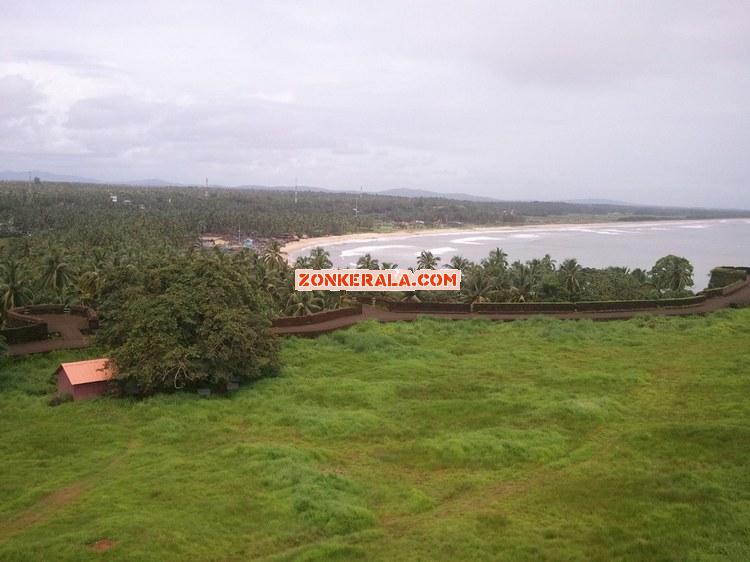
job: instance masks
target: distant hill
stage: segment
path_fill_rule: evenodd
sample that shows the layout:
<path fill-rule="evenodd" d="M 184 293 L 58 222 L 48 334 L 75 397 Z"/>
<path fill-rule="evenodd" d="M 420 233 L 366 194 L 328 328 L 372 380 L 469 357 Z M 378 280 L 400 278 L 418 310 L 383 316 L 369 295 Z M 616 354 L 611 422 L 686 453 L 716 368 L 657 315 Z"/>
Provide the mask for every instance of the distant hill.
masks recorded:
<path fill-rule="evenodd" d="M 564 200 L 563 202 L 572 204 L 597 205 L 631 206 L 635 206 L 635 204 L 619 200 L 606 199 L 588 198 L 583 199 L 574 199 Z"/>
<path fill-rule="evenodd" d="M 125 185 L 147 187 L 160 187 L 179 186 L 183 186 L 184 184 L 164 180 L 156 178 L 148 178 L 150 179 L 132 180 L 124 182 L 116 182 L 114 183 Z"/>
<path fill-rule="evenodd" d="M 235 187 L 238 189 L 246 189 L 266 191 L 295 191 L 295 186 L 276 186 L 252 185 L 241 185 Z M 317 192 L 334 192 L 336 191 L 320 187 L 299 185 L 301 186 L 296 186 L 298 191 Z"/>
<path fill-rule="evenodd" d="M 98 180 L 82 177 L 69 175 L 57 174 L 36 170 L 19 172 L 18 171 L 0 171 L 0 181 L 28 181 L 38 176 L 43 181 L 78 183 L 103 183 Z"/>
<path fill-rule="evenodd" d="M 498 199 L 462 193 L 443 193 L 419 189 L 399 188 L 393 188 L 379 191 L 367 191 L 366 193 L 377 195 L 416 198 L 439 198 L 464 201 L 483 202 L 494 202 L 499 201 Z M 301 192 L 351 193 L 357 195 L 360 191 L 355 189 L 343 190 L 336 190 L 319 187 L 309 186 L 297 186 L 296 189 Z M 275 186 L 253 185 L 236 186 L 240 189 L 247 189 L 271 191 L 295 191 L 295 186 Z"/>
<path fill-rule="evenodd" d="M 432 198 L 479 203 L 486 203 L 510 205 L 513 209 L 522 214 L 526 214 L 533 208 L 542 206 L 560 213 L 589 213 L 616 212 L 645 213 L 651 216 L 664 212 L 668 214 L 677 211 L 686 211 L 688 216 L 694 211 L 720 210 L 734 212 L 740 211 L 729 209 L 682 207 L 667 207 L 656 205 L 646 205 L 602 198 L 587 198 L 551 201 L 540 201 L 522 200 L 510 201 L 491 197 L 474 195 L 469 193 L 444 193 L 427 190 L 406 188 L 393 188 L 377 191 L 367 190 L 366 194 L 410 198 Z M 116 185 L 159 188 L 172 186 L 177 187 L 202 187 L 202 184 L 186 184 L 158 178 L 152 178 L 123 181 L 110 181 L 70 175 L 58 174 L 38 170 L 26 171 L 7 171 L 0 171 L 0 181 L 9 181 L 28 182 L 30 173 L 32 179 L 37 176 L 44 182 L 83 183 Z M 276 192 L 294 192 L 296 186 L 272 186 L 252 184 L 232 186 L 211 183 L 210 188 L 229 188 Z M 343 195 L 360 193 L 359 189 L 341 190 L 299 184 L 296 189 L 301 192 L 312 192 Z"/>
<path fill-rule="evenodd" d="M 380 195 L 396 196 L 418 198 L 418 197 L 431 198 L 441 198 L 457 200 L 480 202 L 494 202 L 499 200 L 494 198 L 474 195 L 466 193 L 443 193 L 426 190 L 403 188 L 394 188 L 373 192 Z"/>
<path fill-rule="evenodd" d="M 69 175 L 57 174 L 39 170 L 25 171 L 19 172 L 5 170 L 7 171 L 0 171 L 0 181 L 28 181 L 38 176 L 42 182 L 48 182 L 75 183 L 100 184 L 108 184 L 153 187 L 181 186 L 181 184 L 156 178 L 124 181 L 109 181 L 98 179 Z"/>

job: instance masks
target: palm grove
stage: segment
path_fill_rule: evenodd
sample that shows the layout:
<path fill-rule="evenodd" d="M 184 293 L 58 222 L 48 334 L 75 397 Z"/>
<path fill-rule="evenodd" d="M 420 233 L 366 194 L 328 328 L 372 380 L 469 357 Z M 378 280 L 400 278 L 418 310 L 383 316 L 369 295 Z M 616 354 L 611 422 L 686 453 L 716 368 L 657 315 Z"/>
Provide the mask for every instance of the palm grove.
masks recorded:
<path fill-rule="evenodd" d="M 110 195 L 114 188 L 98 186 L 0 185 L 0 311 L 4 320 L 7 309 L 37 303 L 83 304 L 98 309 L 102 326 L 96 339 L 116 360 L 119 381 L 128 392 L 145 394 L 160 390 L 224 384 L 231 380 L 256 378 L 274 372 L 278 365 L 277 343 L 269 331 L 271 318 L 283 315 L 303 315 L 343 305 L 346 294 L 293 291 L 293 268 L 288 265 L 277 239 L 258 252 L 246 249 L 230 253 L 196 248 L 197 236 L 206 231 L 232 231 L 240 224 L 245 232 L 270 236 L 333 234 L 371 229 L 381 222 L 430 216 L 433 224 L 444 224 L 449 216 L 482 224 L 503 219 L 502 207 L 488 213 L 486 205 L 422 201 L 389 197 L 371 198 L 372 213 L 351 217 L 349 196 L 310 195 L 302 206 L 293 205 L 287 194 L 214 190 L 210 193 L 186 189 L 153 190 L 117 187 L 132 204 L 113 206 Z M 456 256 L 446 263 L 424 251 L 413 266 L 420 268 L 455 267 L 465 273 L 461 293 L 417 293 L 420 300 L 447 300 L 464 302 L 632 299 L 687 295 L 692 282 L 692 268 L 686 259 L 670 255 L 658 261 L 650 271 L 619 268 L 586 269 L 571 258 L 558 264 L 549 257 L 513 263 L 499 247 L 478 264 Z M 323 269 L 331 266 L 328 253 L 318 247 L 293 266 Z M 365 255 L 358 262 L 358 267 L 372 269 L 398 267 Z"/>

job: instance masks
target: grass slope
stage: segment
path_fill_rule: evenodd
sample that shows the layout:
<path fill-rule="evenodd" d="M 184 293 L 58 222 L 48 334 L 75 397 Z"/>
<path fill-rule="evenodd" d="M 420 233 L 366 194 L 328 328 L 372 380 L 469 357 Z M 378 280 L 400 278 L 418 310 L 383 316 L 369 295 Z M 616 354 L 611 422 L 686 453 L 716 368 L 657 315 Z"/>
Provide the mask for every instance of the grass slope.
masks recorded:
<path fill-rule="evenodd" d="M 541 320 L 512 323 L 427 321 L 384 325 L 365 324 L 314 340 L 289 340 L 284 344 L 284 373 L 244 388 L 232 397 L 203 400 L 183 393 L 137 401 L 105 399 L 47 407 L 53 388 L 50 375 L 58 362 L 96 354 L 95 350 L 4 361 L 0 370 L 0 560 L 8 560 L 416 560 L 748 560 L 750 550 L 750 310 L 721 312 L 704 318 L 639 318 L 626 322 L 600 323 Z M 92 546 L 104 539 L 110 549 L 98 553 Z"/>

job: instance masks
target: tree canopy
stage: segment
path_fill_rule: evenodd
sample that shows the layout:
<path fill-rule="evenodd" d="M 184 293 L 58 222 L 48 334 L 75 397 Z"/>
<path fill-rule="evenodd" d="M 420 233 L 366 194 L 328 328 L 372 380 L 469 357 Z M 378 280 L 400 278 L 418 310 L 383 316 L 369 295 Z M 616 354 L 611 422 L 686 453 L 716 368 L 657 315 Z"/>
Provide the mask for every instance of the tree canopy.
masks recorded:
<path fill-rule="evenodd" d="M 156 391 L 224 385 L 233 380 L 254 379 L 274 372 L 278 363 L 277 342 L 269 332 L 270 305 L 264 298 L 233 265 L 210 252 L 178 255 L 166 263 L 154 262 L 139 270 L 124 265 L 113 273 L 113 282 L 104 298 L 100 313 L 102 324 L 97 341 L 111 349 L 111 356 L 117 367 L 116 379 L 130 392 L 148 394 Z"/>

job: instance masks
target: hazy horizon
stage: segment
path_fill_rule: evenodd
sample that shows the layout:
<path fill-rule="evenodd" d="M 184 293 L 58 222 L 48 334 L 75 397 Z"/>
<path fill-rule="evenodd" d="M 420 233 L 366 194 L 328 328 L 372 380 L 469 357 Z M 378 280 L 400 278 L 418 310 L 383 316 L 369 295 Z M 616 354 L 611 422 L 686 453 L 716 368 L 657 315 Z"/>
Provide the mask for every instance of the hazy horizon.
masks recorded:
<path fill-rule="evenodd" d="M 118 182 L 157 177 L 185 184 L 262 185 L 307 185 L 335 189 L 375 191 L 396 188 L 465 193 L 508 200 L 612 199 L 641 204 L 750 209 L 750 5 L 745 2 L 661 2 L 656 5 L 633 3 L 606 6 L 593 2 L 550 4 L 500 2 L 320 3 L 315 6 L 286 2 L 239 3 L 132 2 L 128 4 L 29 2 L 4 1 L 0 26 L 0 170 L 37 170 Z"/>

